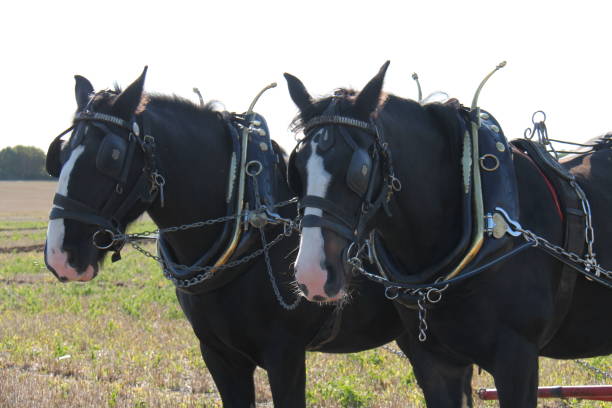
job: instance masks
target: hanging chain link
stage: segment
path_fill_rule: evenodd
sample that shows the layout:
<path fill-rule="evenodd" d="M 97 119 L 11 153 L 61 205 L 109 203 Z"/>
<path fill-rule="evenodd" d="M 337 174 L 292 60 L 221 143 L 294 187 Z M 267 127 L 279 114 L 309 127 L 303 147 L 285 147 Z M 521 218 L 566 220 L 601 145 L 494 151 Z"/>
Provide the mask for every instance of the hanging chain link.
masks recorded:
<path fill-rule="evenodd" d="M 361 257 L 366 248 L 370 254 L 371 252 L 370 245 L 374 245 L 366 239 L 366 243 L 358 249 L 354 256 L 350 257 L 347 262 L 355 270 L 369 279 L 382 284 L 386 286 L 385 293 L 385 297 L 391 300 L 395 300 L 400 296 L 400 292 L 411 297 L 418 297 L 417 304 L 418 309 L 419 329 L 418 339 L 422 342 L 426 341 L 428 327 L 427 320 L 427 304 L 434 304 L 439 302 L 442 298 L 443 293 L 451 285 L 447 284 L 441 288 L 429 287 L 414 289 L 407 289 L 396 286 L 386 278 L 369 272 L 363 267 L 363 263 Z"/>
<path fill-rule="evenodd" d="M 264 228 L 259 228 L 262 243 L 264 250 L 263 252 L 268 276 L 278 303 L 286 310 L 290 311 L 295 309 L 301 303 L 302 297 L 296 294 L 296 298 L 293 303 L 289 304 L 285 301 L 279 290 L 278 284 L 274 275 L 268 250 Z M 262 208 L 258 187 L 257 174 L 249 174 L 252 178 L 256 200 L 256 205 Z M 283 234 L 286 235 L 286 228 Z"/>
<path fill-rule="evenodd" d="M 593 372 L 597 375 L 607 379 L 612 380 L 612 374 L 592 365 L 586 361 L 582 359 L 576 359 L 578 360 L 574 360 L 577 364 L 582 366 L 587 369 Z"/>

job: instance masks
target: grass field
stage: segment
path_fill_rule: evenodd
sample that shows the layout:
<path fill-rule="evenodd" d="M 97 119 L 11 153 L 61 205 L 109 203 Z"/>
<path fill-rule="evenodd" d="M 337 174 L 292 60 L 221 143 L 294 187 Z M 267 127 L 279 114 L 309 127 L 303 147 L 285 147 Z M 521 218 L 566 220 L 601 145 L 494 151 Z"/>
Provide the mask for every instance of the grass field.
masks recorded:
<path fill-rule="evenodd" d="M 61 284 L 45 269 L 41 251 L 18 252 L 6 251 L 0 254 L 0 407 L 220 407 L 221 403 L 213 382 L 200 356 L 197 341 L 176 302 L 172 285 L 164 279 L 156 263 L 127 248 L 121 262 L 106 265 L 96 280 L 88 284 Z M 423 407 L 423 401 L 408 362 L 382 348 L 352 355 L 328 355 L 310 352 L 307 357 L 307 397 L 309 407 Z M 40 244 L 44 238 L 45 220 L 54 190 L 53 183 L 0 183 L 0 248 Z M 604 384 L 605 379 L 573 362 L 541 359 L 541 385 Z M 258 370 L 256 374 L 257 400 L 259 406 L 271 406 L 271 397 L 265 372 Z M 541 400 L 540 407 L 604 407 L 606 403 L 574 400 Z M 492 387 L 492 379 L 488 374 L 475 372 L 473 388 Z M 611 371 L 612 356 L 587 360 L 602 370 Z M 476 400 L 477 407 L 495 407 L 497 403 Z M 145 221 L 140 228 L 148 229 L 151 223 Z"/>

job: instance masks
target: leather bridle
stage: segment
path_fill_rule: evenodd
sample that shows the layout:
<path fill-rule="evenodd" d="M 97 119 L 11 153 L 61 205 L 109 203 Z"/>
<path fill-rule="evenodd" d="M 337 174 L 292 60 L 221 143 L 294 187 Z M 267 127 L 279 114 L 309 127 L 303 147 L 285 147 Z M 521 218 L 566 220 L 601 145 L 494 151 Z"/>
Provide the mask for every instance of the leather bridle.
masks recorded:
<path fill-rule="evenodd" d="M 319 227 L 328 229 L 347 239 L 350 243 L 349 248 L 355 244 L 359 247 L 368 233 L 366 229 L 368 223 L 382 207 L 390 217 L 389 203 L 394 192 L 401 191 L 401 184 L 395 176 L 390 153 L 388 146 L 374 120 L 367 122 L 348 117 L 336 115 L 323 115 L 310 120 L 304 126 L 304 137 L 292 153 L 292 159 L 300 146 L 317 134 L 314 130 L 329 126 L 338 126 L 343 139 L 353 152 L 347 173 L 347 186 L 362 198 L 360 213 L 356 216 L 349 214 L 340 206 L 328 199 L 316 196 L 308 195 L 301 198 L 299 204 L 301 209 L 307 207 L 322 209 L 322 216 L 310 214 L 303 216 L 300 227 Z M 367 149 L 359 146 L 346 128 L 354 128 L 362 130 L 371 137 L 371 142 Z M 358 177 L 363 177 L 365 181 L 354 181 Z M 295 165 L 290 158 L 290 170 Z M 382 183 L 375 183 L 378 177 L 382 179 Z M 377 186 L 380 186 L 376 195 Z"/>
<path fill-rule="evenodd" d="M 129 122 L 118 117 L 103 113 L 95 112 L 86 107 L 84 111 L 77 113 L 74 119 L 74 125 L 56 137 L 50 146 L 62 143 L 60 138 L 74 128 L 77 138 L 83 138 L 82 134 L 86 132 L 87 126 L 91 125 L 101 130 L 104 134 L 103 138 L 112 137 L 125 140 L 125 145 L 121 143 L 117 149 L 110 152 L 115 160 L 122 159 L 121 168 L 116 177 L 117 183 L 111 195 L 99 210 L 66 195 L 56 193 L 53 201 L 54 205 L 49 215 L 49 219 L 71 219 L 82 223 L 99 227 L 92 237 L 92 244 L 99 249 L 115 251 L 112 257 L 113 262 L 120 259 L 120 254 L 124 241 L 116 240 L 115 236 L 121 234 L 125 228 L 124 221 L 125 217 L 138 201 L 151 205 L 161 191 L 162 201 L 164 180 L 157 170 L 155 163 L 155 140 L 149 133 L 148 119 L 144 113 L 138 116 L 134 116 Z M 129 192 L 124 191 L 127 176 L 132 166 L 135 151 L 138 147 L 144 156 L 144 166 L 141 174 Z M 137 118 L 141 119 L 145 134 L 141 138 L 141 133 Z M 117 134 L 115 130 L 120 130 L 122 134 Z"/>

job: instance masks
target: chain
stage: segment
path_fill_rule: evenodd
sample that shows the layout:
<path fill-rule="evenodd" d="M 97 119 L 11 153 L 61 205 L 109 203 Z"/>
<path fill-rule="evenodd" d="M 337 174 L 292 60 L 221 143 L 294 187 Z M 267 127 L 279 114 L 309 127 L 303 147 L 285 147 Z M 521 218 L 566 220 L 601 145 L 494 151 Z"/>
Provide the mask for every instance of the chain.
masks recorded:
<path fill-rule="evenodd" d="M 426 305 L 438 303 L 442 298 L 442 294 L 449 287 L 449 283 L 440 288 L 434 286 L 414 289 L 407 289 L 396 286 L 389 280 L 381 276 L 369 272 L 363 268 L 362 260 L 359 257 L 364 247 L 361 247 L 354 256 L 348 259 L 347 263 L 351 265 L 354 270 L 356 270 L 367 278 L 371 280 L 385 285 L 385 295 L 388 299 L 393 300 L 397 299 L 401 292 L 410 296 L 418 296 L 417 305 L 418 309 L 419 329 L 418 339 L 422 342 L 426 341 L 428 327 L 427 320 L 427 310 Z"/>
<path fill-rule="evenodd" d="M 402 352 L 391 347 L 386 345 L 384 345 L 380 347 L 391 353 L 401 358 L 407 359 L 406 355 Z"/>
<path fill-rule="evenodd" d="M 250 211 L 244 211 L 237 214 L 224 216 L 214 219 L 205 220 L 183 225 L 144 231 L 130 234 L 118 234 L 114 236 L 114 241 L 125 241 L 130 242 L 135 239 L 144 238 L 165 233 L 183 231 L 195 228 L 200 228 L 210 226 L 218 223 L 229 222 L 238 218 L 242 219 L 247 218 L 249 214 L 268 208 L 278 208 L 297 203 L 299 198 L 294 197 L 293 198 L 273 204 L 269 206 L 263 206 L 260 208 Z M 279 219 L 278 222 L 290 223 L 295 220 L 289 220 L 290 222 L 283 219 Z"/>
<path fill-rule="evenodd" d="M 528 241 L 535 242 L 536 246 L 541 246 L 559 255 L 568 259 L 573 262 L 582 266 L 586 272 L 595 271 L 594 275 L 598 277 L 603 275 L 608 279 L 612 280 L 612 272 L 603 268 L 595 262 L 594 258 L 590 258 L 588 257 L 584 259 L 580 257 L 580 256 L 557 245 L 553 244 L 543 237 L 537 235 L 530 230 L 524 229 L 519 226 L 515 226 L 514 229 L 522 233 L 524 238 Z"/>
<path fill-rule="evenodd" d="M 241 258 L 227 263 L 223 265 L 216 266 L 190 266 L 171 264 L 177 269 L 189 272 L 203 272 L 189 279 L 178 279 L 171 275 L 166 268 L 166 264 L 170 262 L 164 260 L 160 257 L 143 248 L 134 241 L 129 241 L 130 245 L 136 250 L 145 256 L 154 259 L 162 266 L 163 272 L 165 277 L 170 280 L 178 287 L 188 287 L 196 285 L 212 277 L 218 271 L 233 268 L 246 263 L 265 253 L 284 238 L 286 237 L 285 233 L 281 232 L 271 241 L 260 248 Z"/>
<path fill-rule="evenodd" d="M 302 297 L 298 295 L 294 301 L 294 302 L 290 304 L 286 303 L 281 294 L 274 276 L 270 259 L 268 249 L 266 242 L 265 233 L 263 229 L 260 229 L 261 238 L 264 245 L 265 250 L 263 251 L 264 257 L 266 264 L 268 276 L 272 285 L 273 290 L 277 300 L 280 305 L 286 310 L 290 311 L 295 309 L 301 303 Z"/>
<path fill-rule="evenodd" d="M 601 369 L 590 364 L 586 361 L 581 359 L 576 359 L 578 360 L 574 360 L 577 364 L 582 366 L 587 369 L 604 378 L 611 379 L 612 379 L 612 374 Z"/>
<path fill-rule="evenodd" d="M 292 304 L 286 303 L 281 294 L 274 276 L 268 250 L 266 249 L 263 252 L 267 270 L 268 276 L 278 303 L 286 310 L 290 311 L 295 309 L 300 304 L 302 297 L 298 295 Z M 261 207 L 260 197 L 258 187 L 257 174 L 249 174 L 252 178 L 253 185 L 256 199 L 256 204 Z M 267 245 L 264 228 L 259 228 L 263 248 L 267 247 Z M 282 235 L 287 235 L 286 228 Z"/>
<path fill-rule="evenodd" d="M 575 181 L 576 180 L 572 180 L 570 184 L 574 189 L 579 197 L 582 205 L 583 212 L 585 215 L 585 238 L 587 246 L 587 252 L 586 261 L 593 267 L 597 266 L 597 264 L 593 250 L 593 246 L 595 238 L 594 234 L 594 230 L 592 225 L 592 221 L 590 205 L 585 193 Z M 596 270 L 596 276 L 600 277 L 600 273 Z"/>
<path fill-rule="evenodd" d="M 266 206 L 261 204 L 257 181 L 258 173 L 248 173 L 252 178 L 256 199 L 257 209 L 250 211 L 245 211 L 236 215 L 230 215 L 193 223 L 130 234 L 116 235 L 115 240 L 128 242 L 132 247 L 143 255 L 156 261 L 162 266 L 164 276 L 171 281 L 178 287 L 190 287 L 201 283 L 213 277 L 217 271 L 233 268 L 248 262 L 263 254 L 266 264 L 267 272 L 277 300 L 282 307 L 287 310 L 294 310 L 301 302 L 299 295 L 294 302 L 290 304 L 286 303 L 281 294 L 273 272 L 269 254 L 269 250 L 284 238 L 289 236 L 297 229 L 296 220 L 280 218 L 274 214 L 270 214 L 266 210 L 278 208 L 297 203 L 298 199 L 296 197 Z M 261 236 L 262 247 L 239 259 L 217 266 L 189 266 L 171 263 L 145 249 L 135 241 L 140 238 L 165 233 L 181 231 L 209 226 L 238 219 L 248 223 L 251 214 L 264 213 L 267 217 L 271 215 L 272 219 L 265 219 L 274 224 L 283 223 L 283 232 L 278 234 L 272 241 L 268 242 L 265 236 L 264 228 L 265 224 L 259 228 Z M 168 265 L 172 265 L 174 269 L 186 272 L 202 272 L 188 279 L 178 279 L 169 272 Z"/>
<path fill-rule="evenodd" d="M 418 338 L 420 342 L 424 342 L 427 338 L 426 332 L 428 327 L 426 320 L 427 315 L 427 311 L 423 304 L 425 300 L 424 295 L 421 295 L 417 302 L 418 308 L 419 330 Z"/>

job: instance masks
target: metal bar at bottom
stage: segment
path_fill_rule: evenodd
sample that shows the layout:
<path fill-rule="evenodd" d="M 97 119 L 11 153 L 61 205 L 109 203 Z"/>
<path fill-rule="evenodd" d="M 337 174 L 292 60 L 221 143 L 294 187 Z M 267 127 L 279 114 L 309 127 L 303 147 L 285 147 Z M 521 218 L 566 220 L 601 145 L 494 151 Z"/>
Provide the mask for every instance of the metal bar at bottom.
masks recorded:
<path fill-rule="evenodd" d="M 589 386 L 558 386 L 538 387 L 538 398 L 573 398 L 591 400 L 608 401 L 612 401 L 612 385 L 593 385 Z M 496 389 L 481 389 L 477 391 L 478 397 L 482 400 L 498 400 L 498 393 Z"/>

